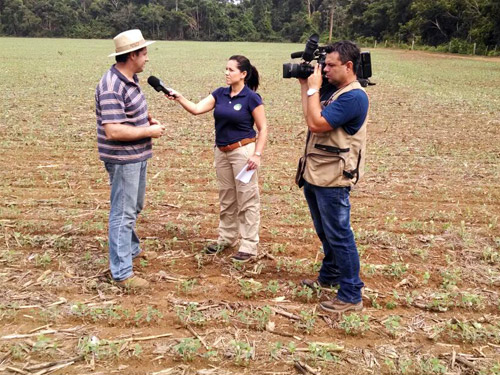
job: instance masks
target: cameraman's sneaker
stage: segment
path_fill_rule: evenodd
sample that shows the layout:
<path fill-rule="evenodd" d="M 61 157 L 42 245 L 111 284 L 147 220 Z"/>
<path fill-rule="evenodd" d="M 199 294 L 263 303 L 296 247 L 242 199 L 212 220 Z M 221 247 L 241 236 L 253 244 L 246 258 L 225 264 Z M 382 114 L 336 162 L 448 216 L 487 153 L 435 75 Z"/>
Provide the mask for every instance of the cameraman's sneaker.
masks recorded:
<path fill-rule="evenodd" d="M 353 303 L 343 302 L 336 297 L 329 301 L 325 301 L 320 303 L 320 307 L 324 310 L 329 312 L 333 312 L 340 313 L 350 311 L 361 311 L 363 308 L 363 302 L 361 301 L 357 303 Z"/>
<path fill-rule="evenodd" d="M 148 281 L 137 276 L 133 276 L 129 278 L 121 281 L 115 281 L 116 285 L 126 289 L 144 289 L 149 287 L 149 283 Z"/>

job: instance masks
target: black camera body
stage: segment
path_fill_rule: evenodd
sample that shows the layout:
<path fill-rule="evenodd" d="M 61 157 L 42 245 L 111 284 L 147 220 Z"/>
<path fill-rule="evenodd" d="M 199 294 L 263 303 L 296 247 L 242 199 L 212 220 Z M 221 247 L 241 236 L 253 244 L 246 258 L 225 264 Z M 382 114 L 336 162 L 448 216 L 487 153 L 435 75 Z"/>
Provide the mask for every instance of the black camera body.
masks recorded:
<path fill-rule="evenodd" d="M 307 78 L 313 73 L 314 69 L 310 61 L 317 60 L 318 64 L 322 64 L 323 68 L 326 57 L 325 47 L 318 47 L 319 38 L 319 34 L 314 34 L 309 37 L 306 43 L 304 51 L 296 52 L 291 54 L 291 58 L 302 58 L 303 62 L 299 64 L 293 63 L 283 63 L 283 78 Z"/>
<path fill-rule="evenodd" d="M 313 73 L 315 67 L 310 63 L 314 60 L 321 65 L 324 70 L 326 55 L 326 46 L 318 46 L 319 36 L 318 34 L 314 34 L 309 37 L 306 43 L 304 51 L 296 52 L 291 54 L 291 58 L 302 58 L 303 62 L 298 64 L 296 63 L 283 63 L 283 78 L 301 78 L 305 79 Z M 357 67 L 356 73 L 358 80 L 363 87 L 374 84 L 369 81 L 369 79 L 372 75 L 370 52 L 361 52 L 359 64 Z M 323 71 L 324 84 L 326 84 L 325 76 Z"/>

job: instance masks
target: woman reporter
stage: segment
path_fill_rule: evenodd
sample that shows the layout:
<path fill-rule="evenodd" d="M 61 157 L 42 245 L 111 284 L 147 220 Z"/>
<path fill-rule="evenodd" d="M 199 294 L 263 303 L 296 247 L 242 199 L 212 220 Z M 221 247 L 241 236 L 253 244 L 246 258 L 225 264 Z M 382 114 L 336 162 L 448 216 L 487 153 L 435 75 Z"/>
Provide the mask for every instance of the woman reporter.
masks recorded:
<path fill-rule="evenodd" d="M 190 101 L 174 90 L 167 97 L 180 103 L 183 108 L 192 114 L 197 115 L 214 110 L 215 128 L 215 165 L 219 189 L 220 217 L 217 242 L 209 245 L 204 249 L 206 253 L 214 254 L 236 245 L 240 234 L 241 239 L 238 251 L 231 259 L 244 263 L 256 256 L 259 241 L 260 203 L 257 171 L 261 163 L 261 158 L 267 139 L 268 130 L 262 98 L 256 92 L 259 85 L 259 75 L 257 70 L 245 56 L 235 55 L 229 58 L 225 69 L 226 87 L 220 87 L 196 104 Z M 256 171 L 247 184 L 235 178 L 243 168 Z M 254 123 L 258 131 L 258 138 L 254 127 Z"/>

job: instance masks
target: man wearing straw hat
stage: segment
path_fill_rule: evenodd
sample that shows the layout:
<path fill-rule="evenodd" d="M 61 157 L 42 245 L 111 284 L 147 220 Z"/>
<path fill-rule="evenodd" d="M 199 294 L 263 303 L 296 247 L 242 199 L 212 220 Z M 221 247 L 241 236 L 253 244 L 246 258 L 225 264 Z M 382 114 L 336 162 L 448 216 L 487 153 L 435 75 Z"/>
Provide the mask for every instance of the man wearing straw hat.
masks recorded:
<path fill-rule="evenodd" d="M 161 138 L 166 128 L 150 116 L 145 98 L 139 85 L 137 74 L 143 71 L 148 60 L 147 47 L 155 41 L 145 41 L 139 29 L 122 32 L 114 38 L 115 50 L 109 57 L 115 56 L 116 62 L 102 78 L 97 86 L 95 94 L 97 125 L 97 136 L 99 156 L 108 172 L 111 186 L 109 224 L 109 258 L 111 275 L 114 281 L 120 286 L 132 288 L 147 288 L 149 282 L 133 274 L 133 258 L 146 257 L 139 247 L 140 242 L 135 230 L 137 217 L 144 204 L 147 162 L 152 155 L 152 138 Z"/>

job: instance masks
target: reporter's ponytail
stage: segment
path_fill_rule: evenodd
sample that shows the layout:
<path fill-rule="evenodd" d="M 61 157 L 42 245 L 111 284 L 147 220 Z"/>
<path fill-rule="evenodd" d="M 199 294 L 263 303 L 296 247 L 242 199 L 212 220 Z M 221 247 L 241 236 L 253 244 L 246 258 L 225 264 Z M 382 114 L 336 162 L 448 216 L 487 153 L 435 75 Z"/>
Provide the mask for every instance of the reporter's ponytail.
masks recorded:
<path fill-rule="evenodd" d="M 247 75 L 246 79 L 246 83 L 248 87 L 254 91 L 257 91 L 257 89 L 259 85 L 259 74 L 255 66 L 251 65 L 251 69 L 250 74 Z"/>
<path fill-rule="evenodd" d="M 256 68 L 250 63 L 249 59 L 244 56 L 240 55 L 234 55 L 229 58 L 229 60 L 235 60 L 238 64 L 238 69 L 243 72 L 244 70 L 247 74 L 245 78 L 245 83 L 251 90 L 256 91 L 259 85 L 259 74 Z"/>

